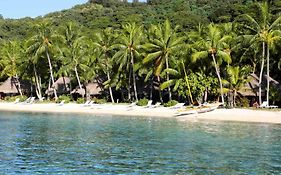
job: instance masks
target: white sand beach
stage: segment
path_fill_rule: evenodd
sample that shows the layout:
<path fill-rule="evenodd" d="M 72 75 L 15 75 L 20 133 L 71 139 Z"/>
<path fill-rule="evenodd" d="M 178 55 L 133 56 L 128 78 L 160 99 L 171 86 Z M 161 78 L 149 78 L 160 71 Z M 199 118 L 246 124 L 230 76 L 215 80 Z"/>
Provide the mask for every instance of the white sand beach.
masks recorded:
<path fill-rule="evenodd" d="M 270 123 L 281 124 L 281 111 L 277 111 L 244 109 L 217 109 L 213 111 L 205 113 L 199 114 L 195 114 L 180 116 L 176 116 L 177 109 L 171 109 L 163 107 L 149 108 L 142 107 L 136 106 L 132 107 L 128 107 L 128 105 L 120 104 L 113 104 L 115 105 L 108 104 L 85 106 L 78 104 L 67 104 L 61 105 L 53 103 L 45 104 L 36 103 L 34 104 L 26 104 L 20 103 L 16 104 L 12 103 L 0 102 L 0 111 L 30 112 L 35 112 L 58 113 L 78 113 L 82 114 L 84 113 L 98 115 L 112 115 L 135 116 L 160 117 L 170 117 L 175 118 L 181 120 L 205 120 L 228 121 L 247 122 L 266 123 Z"/>

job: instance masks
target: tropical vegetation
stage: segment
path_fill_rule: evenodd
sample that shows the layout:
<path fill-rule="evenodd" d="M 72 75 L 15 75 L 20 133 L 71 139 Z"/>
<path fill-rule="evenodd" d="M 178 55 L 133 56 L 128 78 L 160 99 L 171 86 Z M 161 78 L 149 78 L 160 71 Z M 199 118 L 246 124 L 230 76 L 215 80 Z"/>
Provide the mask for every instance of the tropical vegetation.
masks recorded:
<path fill-rule="evenodd" d="M 42 17 L 17 19 L 6 19 L 0 18 L 0 58 L 1 82 L 10 77 L 28 80 L 35 85 L 35 95 L 40 99 L 44 96 L 55 100 L 64 98 L 58 96 L 54 87 L 53 97 L 43 93 L 55 83 L 60 76 L 69 76 L 72 80 L 72 87 L 77 87 L 82 90 L 85 84 L 94 80 L 99 80 L 105 92 L 101 97 L 113 103 L 119 101 L 129 102 L 141 99 L 152 99 L 163 103 L 181 101 L 192 103 L 196 101 L 200 103 L 212 100 L 219 100 L 224 103 L 228 93 L 233 93 L 234 107 L 238 104 L 239 91 L 248 80 L 248 76 L 252 73 L 259 75 L 259 103 L 263 100 L 281 101 L 279 91 L 270 86 L 270 78 L 267 78 L 267 87 L 263 89 L 262 82 L 265 75 L 281 82 L 281 18 L 280 14 L 281 0 L 269 1 L 243 0 L 178 0 L 172 1 L 162 0 L 150 0 L 145 3 L 136 1 L 132 3 L 123 1 L 103 0 L 90 0 L 88 3 L 76 6 L 71 9 L 52 13 Z M 266 92 L 266 96 L 262 98 L 262 90 Z M 83 101 L 80 97 L 78 101 Z"/>

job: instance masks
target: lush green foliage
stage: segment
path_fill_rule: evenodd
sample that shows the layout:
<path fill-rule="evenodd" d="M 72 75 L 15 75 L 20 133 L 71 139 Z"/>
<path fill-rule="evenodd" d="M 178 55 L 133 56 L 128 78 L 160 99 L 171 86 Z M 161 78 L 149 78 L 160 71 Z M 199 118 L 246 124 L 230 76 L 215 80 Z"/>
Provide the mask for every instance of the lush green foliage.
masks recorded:
<path fill-rule="evenodd" d="M 107 102 L 107 100 L 105 99 L 93 98 L 92 102 L 93 101 L 95 102 L 93 103 L 99 104 L 103 104 Z"/>
<path fill-rule="evenodd" d="M 163 0 L 150 0 L 146 3 L 129 3 L 111 0 L 90 0 L 88 3 L 76 6 L 71 9 L 49 14 L 44 17 L 18 19 L 0 19 L 0 62 L 1 80 L 11 77 L 28 80 L 34 84 L 37 97 L 47 96 L 43 93 L 61 76 L 67 76 L 71 78 L 72 87 L 79 87 L 80 91 L 86 83 L 95 80 L 99 82 L 103 87 L 102 99 L 95 102 L 100 103 L 107 102 L 103 99 L 118 99 L 124 102 L 138 100 L 139 97 L 143 98 L 138 103 L 142 105 L 147 105 L 147 98 L 172 103 L 172 98 L 181 101 L 200 101 L 217 100 L 220 95 L 222 100 L 225 94 L 230 91 L 236 93 L 234 101 L 238 102 L 241 97 L 236 97 L 237 93 L 245 83 L 250 72 L 259 75 L 263 67 L 267 65 L 267 70 L 274 79 L 281 82 L 281 62 L 280 58 L 281 52 L 281 19 L 280 14 L 281 0 L 270 1 L 266 3 L 260 3 L 250 0 L 177 0 L 173 1 Z M 279 89 L 272 91 L 269 99 L 279 101 Z M 68 101 L 67 96 L 62 96 L 59 101 L 63 100 Z"/>
<path fill-rule="evenodd" d="M 84 104 L 86 102 L 85 98 L 79 98 L 75 101 L 79 104 Z"/>
<path fill-rule="evenodd" d="M 4 100 L 10 102 L 15 102 L 18 98 L 19 100 L 19 102 L 24 102 L 27 98 L 27 96 L 10 96 L 12 97 L 8 96 L 7 97 L 6 96 Z"/>
<path fill-rule="evenodd" d="M 146 106 L 148 103 L 148 99 L 146 98 L 142 98 L 144 99 L 140 99 L 137 103 L 138 106 Z"/>
<path fill-rule="evenodd" d="M 167 103 L 164 103 L 164 107 L 169 107 L 174 106 L 179 102 L 175 100 L 170 100 L 172 101 L 168 101 Z"/>
<path fill-rule="evenodd" d="M 63 103 L 68 103 L 72 100 L 70 96 L 68 95 L 62 95 L 58 97 L 58 101 L 56 102 L 60 102 L 59 103 L 63 101 L 65 102 Z"/>

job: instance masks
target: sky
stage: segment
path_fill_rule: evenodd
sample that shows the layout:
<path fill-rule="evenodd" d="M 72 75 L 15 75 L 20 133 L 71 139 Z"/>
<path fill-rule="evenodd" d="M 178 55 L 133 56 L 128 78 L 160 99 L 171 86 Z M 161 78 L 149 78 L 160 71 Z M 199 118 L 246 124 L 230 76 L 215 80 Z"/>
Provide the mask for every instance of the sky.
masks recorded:
<path fill-rule="evenodd" d="M 31 17 L 33 18 L 39 16 L 43 16 L 51 12 L 59 11 L 64 9 L 68 9 L 78 4 L 82 4 L 88 2 L 88 0 L 0 0 L 0 14 L 5 18 L 17 19 L 27 17 Z"/>

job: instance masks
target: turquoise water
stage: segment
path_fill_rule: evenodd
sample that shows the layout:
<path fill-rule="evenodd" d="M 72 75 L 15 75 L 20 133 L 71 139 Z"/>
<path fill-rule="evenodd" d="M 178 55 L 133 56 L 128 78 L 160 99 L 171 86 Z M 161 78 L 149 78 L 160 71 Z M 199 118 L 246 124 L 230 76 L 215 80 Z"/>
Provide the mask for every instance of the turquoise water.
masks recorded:
<path fill-rule="evenodd" d="M 84 115 L 67 115 L 16 113 L 0 113 L 0 174 L 127 174 L 252 174 L 281 174 L 281 125 L 214 122 L 185 122 L 172 119 L 129 117 L 96 116 Z"/>

